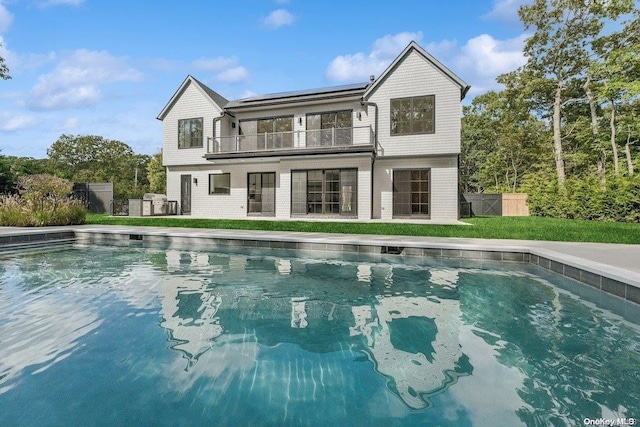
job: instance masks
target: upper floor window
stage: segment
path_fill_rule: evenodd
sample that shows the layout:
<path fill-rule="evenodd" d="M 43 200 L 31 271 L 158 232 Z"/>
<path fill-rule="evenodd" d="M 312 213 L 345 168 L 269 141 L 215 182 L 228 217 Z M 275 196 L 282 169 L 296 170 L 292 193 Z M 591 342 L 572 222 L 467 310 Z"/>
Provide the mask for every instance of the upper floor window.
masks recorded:
<path fill-rule="evenodd" d="M 184 119 L 178 120 L 178 148 L 199 148 L 203 147 L 203 118 L 192 118 L 190 119 Z"/>
<path fill-rule="evenodd" d="M 352 110 L 330 112 L 318 114 L 309 114 L 306 116 L 307 136 L 307 146 L 321 146 L 350 145 L 352 140 Z"/>
<path fill-rule="evenodd" d="M 435 133 L 435 94 L 426 96 L 392 99 L 390 104 L 391 118 L 390 135 L 422 134 Z"/>
<path fill-rule="evenodd" d="M 240 122 L 240 151 L 265 150 L 293 147 L 293 116 L 280 117 L 272 118 L 244 120 Z"/>

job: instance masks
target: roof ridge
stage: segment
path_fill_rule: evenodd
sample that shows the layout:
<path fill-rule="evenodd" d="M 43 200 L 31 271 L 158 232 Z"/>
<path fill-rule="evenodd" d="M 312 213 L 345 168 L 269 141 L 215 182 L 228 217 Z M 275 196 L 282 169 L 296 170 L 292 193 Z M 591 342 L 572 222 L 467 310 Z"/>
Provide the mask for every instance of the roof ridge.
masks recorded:
<path fill-rule="evenodd" d="M 229 101 L 224 97 L 194 77 L 194 76 L 190 75 L 194 82 L 200 86 L 212 99 L 220 108 L 224 108 L 224 107 Z"/>

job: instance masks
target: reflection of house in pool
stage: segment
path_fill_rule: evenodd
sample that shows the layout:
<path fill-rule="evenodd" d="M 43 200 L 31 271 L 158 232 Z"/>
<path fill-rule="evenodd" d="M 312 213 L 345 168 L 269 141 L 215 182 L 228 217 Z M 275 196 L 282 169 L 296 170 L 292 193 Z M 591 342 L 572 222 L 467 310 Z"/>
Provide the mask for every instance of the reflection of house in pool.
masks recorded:
<path fill-rule="evenodd" d="M 181 351 L 189 361 L 189 367 L 196 363 L 199 357 L 210 348 L 214 339 L 222 335 L 224 330 L 216 316 L 217 310 L 222 302 L 222 298 L 210 290 L 205 282 L 193 278 L 186 280 L 180 275 L 170 275 L 165 276 L 161 288 L 161 299 L 163 319 L 160 325 L 169 331 L 171 341 L 178 342 L 170 348 Z M 166 255 L 168 271 L 175 271 L 180 268 L 181 258 L 181 252 L 168 250 Z M 210 268 L 208 254 L 192 254 L 190 265 L 194 267 Z"/>
<path fill-rule="evenodd" d="M 366 352 L 376 370 L 387 379 L 389 387 L 412 409 L 428 407 L 428 397 L 442 392 L 460 376 L 469 374 L 470 368 L 459 344 L 460 312 L 458 300 L 415 295 L 410 292 L 399 295 L 384 291 L 394 282 L 394 268 L 388 265 L 379 267 L 364 263 L 358 264 L 343 263 L 341 271 L 328 273 L 338 275 L 324 285 L 306 286 L 307 277 L 326 268 L 326 263 L 274 258 L 258 258 L 237 254 L 209 258 L 206 254 L 189 255 L 175 251 L 167 251 L 167 266 L 170 274 L 162 285 L 162 312 L 165 317 L 160 325 L 168 330 L 172 341 L 178 342 L 170 348 L 181 351 L 193 366 L 201 355 L 216 345 L 224 345 L 221 335 L 242 337 L 270 349 L 285 342 L 309 353 L 320 354 L 349 350 Z M 431 269 L 425 284 L 450 289 L 457 285 L 457 272 L 450 270 Z M 182 275 L 181 262 L 196 268 L 212 271 L 211 282 Z M 247 288 L 242 275 L 247 268 L 264 275 L 264 281 L 258 281 Z M 363 286 L 376 288 L 376 298 L 362 300 Z M 261 286 L 271 280 L 278 280 L 278 287 L 265 293 Z M 395 269 L 397 280 L 402 283 L 403 268 Z M 344 282 L 335 286 L 338 279 Z"/>

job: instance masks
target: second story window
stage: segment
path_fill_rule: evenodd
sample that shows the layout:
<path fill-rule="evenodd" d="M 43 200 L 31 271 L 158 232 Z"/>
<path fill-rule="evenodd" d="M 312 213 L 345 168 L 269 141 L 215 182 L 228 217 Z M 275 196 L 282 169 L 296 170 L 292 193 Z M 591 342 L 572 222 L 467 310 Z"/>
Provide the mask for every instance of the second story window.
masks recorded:
<path fill-rule="evenodd" d="M 203 118 L 192 118 L 190 119 L 184 119 L 178 120 L 178 148 L 199 148 L 203 147 Z"/>
<path fill-rule="evenodd" d="M 286 117 L 268 118 L 255 120 L 243 120 L 240 124 L 240 151 L 263 150 L 269 150 L 293 147 L 293 116 L 284 116 Z"/>
<path fill-rule="evenodd" d="M 323 146 L 350 145 L 352 140 L 352 110 L 345 111 L 331 112 L 319 114 L 308 114 L 306 119 L 307 127 L 307 146 Z"/>
<path fill-rule="evenodd" d="M 392 99 L 390 103 L 390 113 L 391 117 L 390 130 L 390 135 L 424 134 L 435 133 L 435 95 L 426 96 Z"/>

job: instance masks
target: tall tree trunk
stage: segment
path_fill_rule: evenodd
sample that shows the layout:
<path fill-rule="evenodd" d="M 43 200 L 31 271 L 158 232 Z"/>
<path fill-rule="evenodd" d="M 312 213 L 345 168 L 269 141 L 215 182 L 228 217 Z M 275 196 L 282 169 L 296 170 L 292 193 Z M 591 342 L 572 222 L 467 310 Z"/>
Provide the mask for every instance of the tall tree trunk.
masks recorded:
<path fill-rule="evenodd" d="M 561 106 L 562 84 L 559 82 L 555 92 L 553 115 L 553 142 L 558 184 L 561 189 L 564 189 L 566 177 L 565 174 L 565 168 L 562 145 L 561 130 Z"/>
<path fill-rule="evenodd" d="M 614 173 L 617 175 L 619 171 L 619 161 L 617 149 L 616 138 L 616 125 L 615 121 L 616 117 L 615 108 L 615 104 L 613 100 L 611 102 L 611 111 L 610 124 L 611 136 L 610 140 L 613 154 L 614 169 Z"/>
<path fill-rule="evenodd" d="M 634 168 L 631 156 L 630 147 L 630 140 L 631 136 L 630 133 L 630 129 L 627 135 L 627 140 L 625 146 L 625 152 L 628 170 L 630 176 L 633 176 L 634 172 Z"/>
<path fill-rule="evenodd" d="M 590 87 L 591 79 L 590 75 L 587 75 L 587 79 L 584 85 L 585 92 L 587 96 L 589 103 L 591 119 L 591 126 L 594 148 L 600 153 L 597 159 L 597 168 L 596 175 L 601 177 L 604 176 L 605 170 L 605 162 L 604 157 L 605 155 L 603 151 L 598 149 L 599 145 L 599 128 L 597 112 L 597 108 L 594 95 Z"/>

